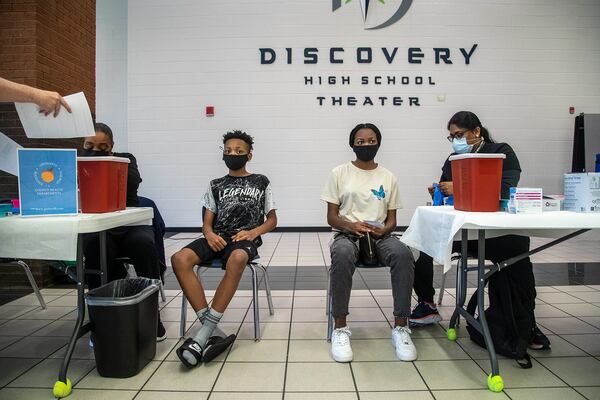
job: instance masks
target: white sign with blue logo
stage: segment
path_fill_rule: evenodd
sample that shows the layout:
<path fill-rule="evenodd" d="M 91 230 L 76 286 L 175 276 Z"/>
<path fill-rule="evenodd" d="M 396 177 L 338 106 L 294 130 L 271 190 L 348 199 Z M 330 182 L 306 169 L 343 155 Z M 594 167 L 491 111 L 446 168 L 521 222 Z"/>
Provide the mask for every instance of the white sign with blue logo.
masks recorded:
<path fill-rule="evenodd" d="M 78 211 L 77 176 L 77 154 L 75 149 L 18 149 L 18 165 L 19 171 L 18 178 L 21 215 L 26 216 L 57 215 L 76 215 Z"/>

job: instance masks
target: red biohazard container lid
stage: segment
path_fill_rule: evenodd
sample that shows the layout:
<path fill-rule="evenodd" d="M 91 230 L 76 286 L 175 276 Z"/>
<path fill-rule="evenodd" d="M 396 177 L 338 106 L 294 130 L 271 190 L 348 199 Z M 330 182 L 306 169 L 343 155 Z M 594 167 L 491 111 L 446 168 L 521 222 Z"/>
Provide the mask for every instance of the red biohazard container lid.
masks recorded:
<path fill-rule="evenodd" d="M 488 153 L 468 153 L 466 154 L 462 154 L 450 156 L 449 159 L 450 161 L 468 159 L 486 159 L 492 158 L 505 159 L 507 155 L 500 153 L 499 154 L 493 153 L 494 154 Z"/>
<path fill-rule="evenodd" d="M 106 156 L 90 156 L 88 157 L 77 157 L 77 161 L 80 162 L 104 161 L 109 161 L 125 163 L 130 163 L 130 159 L 124 157 Z"/>

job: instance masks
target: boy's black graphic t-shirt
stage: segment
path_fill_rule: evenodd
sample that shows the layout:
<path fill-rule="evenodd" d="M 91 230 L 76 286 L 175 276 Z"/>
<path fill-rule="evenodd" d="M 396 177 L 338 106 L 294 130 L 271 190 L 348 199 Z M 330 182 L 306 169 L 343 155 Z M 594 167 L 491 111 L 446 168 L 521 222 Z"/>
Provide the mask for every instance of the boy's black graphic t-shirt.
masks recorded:
<path fill-rule="evenodd" d="M 229 242 L 232 236 L 243 230 L 251 230 L 263 224 L 266 214 L 276 208 L 273 199 L 270 182 L 266 176 L 259 174 L 253 174 L 245 177 L 235 177 L 228 175 L 211 181 L 203 199 L 203 206 L 213 212 L 216 216 L 213 225 L 213 231 Z"/>

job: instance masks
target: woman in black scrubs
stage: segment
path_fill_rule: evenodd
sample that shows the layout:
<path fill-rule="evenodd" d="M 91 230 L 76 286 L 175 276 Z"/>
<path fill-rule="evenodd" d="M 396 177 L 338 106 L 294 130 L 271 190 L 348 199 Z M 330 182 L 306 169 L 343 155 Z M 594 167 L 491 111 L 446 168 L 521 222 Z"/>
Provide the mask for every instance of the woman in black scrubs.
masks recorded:
<path fill-rule="evenodd" d="M 504 154 L 501 188 L 501 199 L 508 199 L 510 187 L 517 187 L 521 173 L 520 163 L 513 149 L 507 143 L 497 143 L 493 141 L 487 129 L 483 127 L 479 119 L 474 113 L 467 111 L 462 111 L 455 114 L 448 123 L 449 136 L 446 138 L 451 142 L 454 151 L 451 155 L 470 153 L 489 153 Z M 433 261 L 431 257 L 421 252 L 415 266 L 414 290 L 418 297 L 418 303 L 411 315 L 410 321 L 412 325 L 426 325 L 441 321 L 441 317 L 438 312 L 433 300 L 435 293 L 433 286 Z M 496 263 L 529 251 L 530 243 L 529 237 L 514 235 L 506 235 L 501 237 L 486 239 L 486 258 Z M 535 306 L 535 282 L 530 258 L 528 257 L 517 262 L 508 268 L 520 286 L 525 288 L 525 292 L 530 293 L 526 306 L 532 313 Z M 439 184 L 440 190 L 447 196 L 453 195 L 451 163 L 447 158 L 442 168 L 442 173 Z M 551 346 L 549 341 L 536 325 L 530 347 L 537 349 L 547 349 Z M 469 241 L 469 253 L 476 253 L 477 241 Z M 455 241 L 453 251 L 460 251 L 460 243 Z M 433 194 L 433 186 L 427 189 Z"/>

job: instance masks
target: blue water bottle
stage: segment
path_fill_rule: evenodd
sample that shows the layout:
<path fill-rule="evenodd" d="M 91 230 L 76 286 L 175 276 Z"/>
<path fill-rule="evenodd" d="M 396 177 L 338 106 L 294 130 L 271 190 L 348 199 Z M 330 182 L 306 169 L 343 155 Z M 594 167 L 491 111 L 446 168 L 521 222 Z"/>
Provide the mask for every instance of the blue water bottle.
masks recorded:
<path fill-rule="evenodd" d="M 596 154 L 595 171 L 596 172 L 600 172 L 600 153 Z"/>

